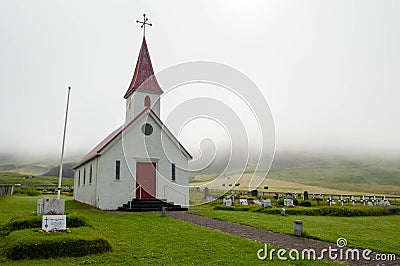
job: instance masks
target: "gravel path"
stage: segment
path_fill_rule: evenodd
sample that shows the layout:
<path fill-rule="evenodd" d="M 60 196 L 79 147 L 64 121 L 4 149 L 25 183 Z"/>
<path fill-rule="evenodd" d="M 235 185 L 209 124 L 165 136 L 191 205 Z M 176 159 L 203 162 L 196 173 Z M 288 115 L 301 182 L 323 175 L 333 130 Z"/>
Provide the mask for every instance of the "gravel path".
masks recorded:
<path fill-rule="evenodd" d="M 328 243 L 279 233 L 269 231 L 248 226 L 218 220 L 187 213 L 188 212 L 168 212 L 168 215 L 174 218 L 198 225 L 207 227 L 233 235 L 256 241 L 277 247 L 287 249 L 287 250 L 294 249 L 298 250 L 301 258 L 301 252 L 304 248 L 309 249 L 314 249 L 318 257 L 320 255 L 322 250 L 330 247 L 334 249 L 338 248 L 336 243 Z M 337 254 L 338 258 L 335 262 L 348 265 L 378 265 L 382 266 L 387 265 L 400 265 L 400 259 L 398 256 L 396 261 L 384 262 L 368 260 L 363 259 L 362 250 L 359 250 L 360 260 L 340 260 L 340 252 L 336 252 L 332 254 Z M 330 260 L 328 252 L 325 252 L 324 259 Z M 376 253 L 369 254 L 369 258 L 375 258 Z M 343 258 L 345 256 L 347 248 L 343 248 Z M 276 260 L 277 256 L 275 251 L 274 257 Z"/>

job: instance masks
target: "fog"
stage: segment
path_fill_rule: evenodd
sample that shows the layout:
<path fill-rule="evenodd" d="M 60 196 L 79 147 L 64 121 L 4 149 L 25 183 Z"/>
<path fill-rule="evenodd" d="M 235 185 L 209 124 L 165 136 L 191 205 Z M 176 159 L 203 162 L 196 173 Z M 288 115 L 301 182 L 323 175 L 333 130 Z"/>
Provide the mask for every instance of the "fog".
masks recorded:
<path fill-rule="evenodd" d="M 153 26 L 145 31 L 154 70 L 158 72 L 181 63 L 195 61 L 208 61 L 221 63 L 240 71 L 254 83 L 267 102 L 273 118 L 277 150 L 292 150 L 356 154 L 400 154 L 399 98 L 400 78 L 400 1 L 167 1 L 20 1 L 2 0 L 0 4 L 0 94 L 0 152 L 33 157 L 51 157 L 60 154 L 67 90 L 68 85 L 72 87 L 69 123 L 67 131 L 66 156 L 70 158 L 80 158 L 108 134 L 124 122 L 125 104 L 123 97 L 131 80 L 142 39 L 142 29 L 134 22 L 146 13 Z M 215 132 L 213 142 L 225 146 L 224 134 L 207 124 L 207 130 L 199 130 L 199 126 L 190 125 L 178 134 L 191 153 L 198 154 L 201 141 L 209 132 Z M 161 99 L 162 118 L 167 121 L 172 110 L 178 110 L 184 98 L 178 96 Z M 251 146 L 256 152 L 259 142 L 250 123 L 241 123 L 249 136 L 249 144 L 236 147 L 240 152 Z M 246 116 L 234 98 L 226 103 L 236 114 Z M 217 99 L 216 93 L 203 84 L 196 87 L 205 92 L 202 96 Z M 185 91 L 185 97 L 197 97 L 194 87 Z M 166 124 L 173 126 L 172 120 Z"/>

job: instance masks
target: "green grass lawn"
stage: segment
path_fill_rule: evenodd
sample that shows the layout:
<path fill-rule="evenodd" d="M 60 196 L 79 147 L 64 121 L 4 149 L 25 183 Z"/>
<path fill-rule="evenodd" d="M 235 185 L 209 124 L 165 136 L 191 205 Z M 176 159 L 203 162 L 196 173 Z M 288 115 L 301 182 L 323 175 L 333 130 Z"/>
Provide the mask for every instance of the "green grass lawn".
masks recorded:
<path fill-rule="evenodd" d="M 92 227 L 103 237 L 111 243 L 113 251 L 98 255 L 92 255 L 76 258 L 64 258 L 56 259 L 12 261 L 8 260 L 0 253 L 0 265 L 47 265 L 51 264 L 60 265 L 100 264 L 143 265 L 266 265 L 290 265 L 287 261 L 259 261 L 256 254 L 259 249 L 264 246 L 260 243 L 254 242 L 207 228 L 198 226 L 168 217 L 163 217 L 159 214 L 153 213 L 112 213 L 91 208 L 85 205 L 74 202 L 70 197 L 66 197 L 66 211 L 85 217 Z M 39 197 L 10 196 L 0 199 L 0 226 L 6 223 L 13 218 L 31 216 L 36 209 L 36 201 Z M 317 261 L 300 262 L 291 263 L 291 265 L 323 265 L 332 263 Z M 4 241 L 0 240 L 0 251 L 4 249 Z M 74 234 L 74 228 L 71 233 Z"/>
<path fill-rule="evenodd" d="M 334 243 L 340 237 L 346 238 L 348 242 L 348 246 L 362 248 L 368 248 L 372 250 L 387 253 L 394 253 L 400 256 L 400 233 L 399 229 L 400 221 L 400 215 L 383 216 L 375 217 L 343 217 L 321 216 L 288 215 L 286 216 L 265 214 L 261 213 L 233 211 L 216 211 L 195 212 L 195 214 L 222 220 L 251 226 L 272 231 L 288 234 L 293 234 L 294 230 L 294 220 L 302 220 L 303 224 L 303 231 L 310 237 Z"/>

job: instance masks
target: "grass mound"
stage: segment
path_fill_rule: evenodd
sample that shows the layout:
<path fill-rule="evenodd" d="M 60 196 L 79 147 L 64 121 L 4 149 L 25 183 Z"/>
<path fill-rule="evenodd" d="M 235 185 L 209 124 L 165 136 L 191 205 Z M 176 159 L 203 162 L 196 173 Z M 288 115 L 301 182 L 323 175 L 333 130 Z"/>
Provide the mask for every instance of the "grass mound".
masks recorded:
<path fill-rule="evenodd" d="M 84 227 L 76 228 L 70 233 L 61 233 L 39 234 L 36 230 L 28 229 L 11 232 L 9 236 L 6 237 L 6 241 L 3 247 L 4 254 L 7 258 L 12 260 L 33 259 L 40 259 L 66 257 L 79 257 L 91 254 L 100 254 L 111 250 L 111 246 L 109 242 L 98 235 L 95 230 L 86 226 Z"/>
<path fill-rule="evenodd" d="M 0 228 L 0 236 L 4 236 L 8 235 L 12 232 L 18 230 L 38 228 L 41 228 L 42 224 L 42 216 L 31 216 L 29 217 L 13 219 L 9 222 L 1 227 Z M 70 214 L 72 215 L 67 215 L 67 227 L 70 228 L 75 228 L 89 225 L 84 217 L 78 216 L 79 215 Z"/>

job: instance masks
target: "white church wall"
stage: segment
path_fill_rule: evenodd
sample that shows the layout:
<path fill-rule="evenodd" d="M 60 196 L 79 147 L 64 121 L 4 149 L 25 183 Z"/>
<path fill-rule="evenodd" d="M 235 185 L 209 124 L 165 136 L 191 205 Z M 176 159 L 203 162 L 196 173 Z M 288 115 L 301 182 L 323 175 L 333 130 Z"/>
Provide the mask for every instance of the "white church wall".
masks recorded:
<path fill-rule="evenodd" d="M 119 137 L 113 145 L 109 145 L 102 153 L 99 163 L 100 180 L 99 187 L 98 207 L 101 209 L 110 210 L 114 210 L 126 203 L 130 200 L 132 196 L 131 194 L 135 187 L 135 183 L 126 162 L 121 143 L 121 137 Z M 116 179 L 116 160 L 120 161 L 120 170 L 119 179 Z"/>
<path fill-rule="evenodd" d="M 100 156 L 76 169 L 75 175 L 77 180 L 77 172 L 81 170 L 81 182 L 80 186 L 75 186 L 74 196 L 76 200 L 107 210 L 114 210 L 126 203 L 136 196 L 136 181 L 135 177 L 136 171 L 136 162 L 155 162 L 157 166 L 156 189 L 156 198 L 163 199 L 184 206 L 189 206 L 188 174 L 180 169 L 181 166 L 187 167 L 187 159 L 173 141 L 164 133 L 161 145 L 161 129 L 152 117 L 144 115 L 120 135 L 102 151 Z M 142 127 L 146 122 L 151 124 L 153 128 L 153 133 L 149 136 L 145 136 L 142 131 Z M 96 173 L 96 178 L 92 180 L 92 184 L 88 185 L 89 165 L 92 164 L 93 170 L 93 174 Z M 118 181 L 116 178 L 116 160 L 120 161 L 120 176 Z M 172 175 L 172 163 L 176 164 L 175 182 L 171 181 Z M 86 184 L 83 186 L 83 168 L 86 168 Z"/>
<path fill-rule="evenodd" d="M 164 152 L 159 164 L 159 170 L 160 174 L 165 173 L 159 180 L 160 181 L 157 186 L 158 197 L 168 199 L 168 200 L 179 204 L 183 206 L 188 206 L 189 204 L 188 174 L 180 168 L 186 169 L 188 164 L 187 159 L 177 147 L 171 139 L 165 134 L 162 135 L 162 140 Z M 172 166 L 173 162 L 175 165 L 175 181 L 172 181 Z"/>
<path fill-rule="evenodd" d="M 74 199 L 80 202 L 94 206 L 96 206 L 96 195 L 98 175 L 97 167 L 98 163 L 98 158 L 95 158 L 81 166 L 75 170 L 74 175 Z M 92 169 L 92 173 L 90 173 L 90 168 Z M 90 174 L 93 176 L 90 178 Z M 80 173 L 80 178 L 78 177 Z"/>

